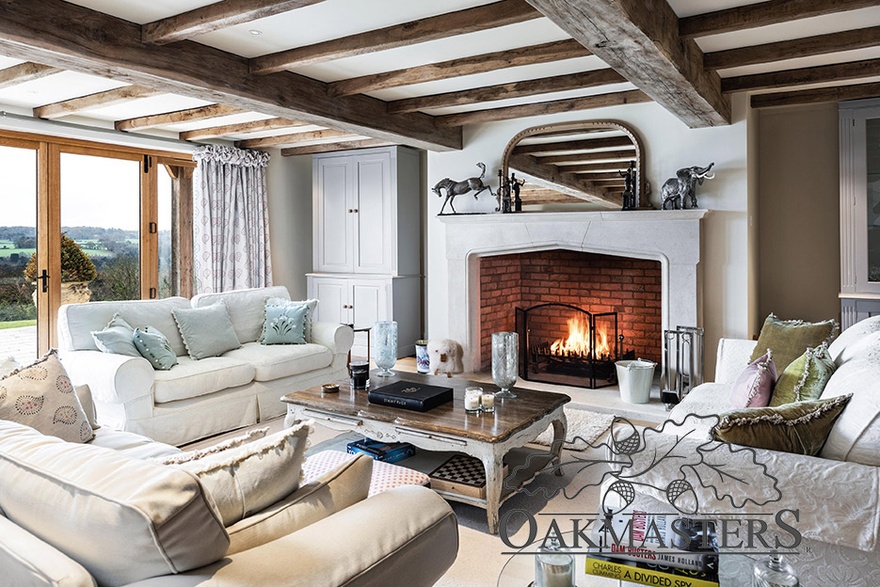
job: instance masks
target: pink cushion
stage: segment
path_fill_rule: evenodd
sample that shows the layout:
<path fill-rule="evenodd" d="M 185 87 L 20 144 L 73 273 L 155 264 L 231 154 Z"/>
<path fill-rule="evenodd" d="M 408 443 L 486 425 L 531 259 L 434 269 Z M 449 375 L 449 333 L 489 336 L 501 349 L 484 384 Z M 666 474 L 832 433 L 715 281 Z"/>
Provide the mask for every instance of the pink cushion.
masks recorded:
<path fill-rule="evenodd" d="M 767 352 L 748 365 L 732 385 L 730 396 L 730 404 L 733 409 L 765 407 L 769 404 L 778 374 L 769 348 Z"/>
<path fill-rule="evenodd" d="M 430 477 L 426 474 L 409 468 L 374 460 L 370 488 L 368 496 L 372 496 L 392 488 L 404 485 L 427 485 Z M 327 472 L 352 459 L 356 456 L 339 451 L 325 450 L 308 457 L 302 467 L 304 478 L 306 482 Z"/>

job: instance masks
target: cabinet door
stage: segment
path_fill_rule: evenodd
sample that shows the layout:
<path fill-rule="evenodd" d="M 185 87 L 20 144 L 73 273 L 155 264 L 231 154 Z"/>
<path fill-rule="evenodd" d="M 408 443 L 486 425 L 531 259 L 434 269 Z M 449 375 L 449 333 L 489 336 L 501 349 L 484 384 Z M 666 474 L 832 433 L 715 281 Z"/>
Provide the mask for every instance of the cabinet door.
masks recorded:
<path fill-rule="evenodd" d="M 339 272 L 351 272 L 354 264 L 352 230 L 354 223 L 354 169 L 351 157 L 316 158 L 314 167 L 315 179 L 315 214 L 314 271 Z"/>
<path fill-rule="evenodd" d="M 371 327 L 379 320 L 388 320 L 387 301 L 386 282 L 380 281 L 352 281 L 352 291 L 353 319 L 356 328 Z"/>
<path fill-rule="evenodd" d="M 350 293 L 350 283 L 344 280 L 315 278 L 309 295 L 319 300 L 314 317 L 315 321 L 351 324 Z"/>
<path fill-rule="evenodd" d="M 388 274 L 397 272 L 394 261 L 394 250 L 396 238 L 396 230 L 394 224 L 394 196 L 392 178 L 393 169 L 391 155 L 388 151 L 354 157 L 354 164 L 356 171 L 356 183 L 355 194 L 358 212 L 354 215 L 354 273 Z M 412 222 L 419 222 L 415 217 Z"/>

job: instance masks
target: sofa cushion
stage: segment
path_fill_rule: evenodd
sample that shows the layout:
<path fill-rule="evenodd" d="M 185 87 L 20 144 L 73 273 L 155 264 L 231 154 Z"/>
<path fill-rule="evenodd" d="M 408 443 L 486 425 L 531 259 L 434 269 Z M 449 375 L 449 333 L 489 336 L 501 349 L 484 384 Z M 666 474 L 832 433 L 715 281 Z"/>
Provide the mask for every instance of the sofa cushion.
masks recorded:
<path fill-rule="evenodd" d="M 30 426 L 45 434 L 52 435 L 70 442 L 82 443 L 91 440 L 95 434 L 69 378 L 54 349 L 42 358 L 30 365 L 13 372 L 0 379 L 0 419 L 10 420 Z"/>
<path fill-rule="evenodd" d="M 0 420 L 0 479 L 15 479 L 16 483 L 0 482 L 0 507 L 8 518 L 81 564 L 103 585 L 121 585 L 156 576 L 182 572 L 209 564 L 222 558 L 229 546 L 229 538 L 210 499 L 192 474 L 182 470 L 128 457 L 113 450 L 90 445 L 73 444 L 41 434 L 28 427 Z"/>
<path fill-rule="evenodd" d="M 232 357 L 212 357 L 201 360 L 194 360 L 188 357 L 178 357 L 178 365 L 168 371 L 156 371 L 153 393 L 155 403 L 160 404 L 199 396 L 246 384 L 254 380 L 255 368 L 246 362 Z"/>
<path fill-rule="evenodd" d="M 266 346 L 256 342 L 244 344 L 240 349 L 227 352 L 223 357 L 237 360 L 252 365 L 255 370 L 254 380 L 259 381 L 270 381 L 284 377 L 312 371 L 329 366 L 333 358 L 332 352 L 324 346 L 315 344 L 291 345 L 274 345 Z"/>
<path fill-rule="evenodd" d="M 789 365 L 779 377 L 773 390 L 771 399 L 768 405 L 774 407 L 794 402 L 818 399 L 836 369 L 836 365 L 829 355 L 827 349 L 827 345 L 823 344 L 815 348 L 809 348 Z"/>
<path fill-rule="evenodd" d="M 205 448 L 189 451 L 181 451 L 174 454 L 161 457 L 155 460 L 161 464 L 168 465 L 179 464 L 204 458 L 210 455 L 241 446 L 254 440 L 264 438 L 269 431 L 269 427 L 262 427 L 250 430 L 244 434 L 227 439 Z"/>
<path fill-rule="evenodd" d="M 152 327 L 146 325 L 146 327 L 134 329 L 133 340 L 136 349 L 143 358 L 147 359 L 156 370 L 169 370 L 178 363 L 177 357 L 170 345 L 167 338 L 163 333 Z"/>
<path fill-rule="evenodd" d="M 306 307 L 307 311 L 304 317 L 304 337 L 306 342 L 315 342 L 312 332 L 313 320 L 318 303 L 318 299 L 312 299 L 296 301 L 292 301 L 284 298 L 271 298 L 267 300 L 265 308 L 265 318 L 260 336 L 258 342 L 265 342 L 267 334 L 267 327 L 270 323 L 270 311 L 287 310 L 291 310 Z"/>
<path fill-rule="evenodd" d="M 173 310 L 173 315 L 190 357 L 197 360 L 219 356 L 228 351 L 241 346 L 232 326 L 226 306 L 222 302 L 206 307 Z"/>
<path fill-rule="evenodd" d="M 768 348 L 772 350 L 777 370 L 781 372 L 795 359 L 801 355 L 808 347 L 815 347 L 825 342 L 830 342 L 837 333 L 838 326 L 835 320 L 812 323 L 799 320 L 782 320 L 771 313 L 765 320 L 760 333 L 759 338 L 750 360 L 753 361 L 765 352 Z"/>
<path fill-rule="evenodd" d="M 764 407 L 769 403 L 777 377 L 777 372 L 771 351 L 768 349 L 765 353 L 750 363 L 737 378 L 731 387 L 730 396 L 730 407 L 734 409 Z"/>
<path fill-rule="evenodd" d="M 308 436 L 311 430 L 308 423 L 304 422 L 262 439 L 252 441 L 237 447 L 206 455 L 202 458 L 171 465 L 189 471 L 198 476 L 202 484 L 212 496 L 226 527 L 277 502 L 295 491 L 300 484 L 302 465 Z"/>
<path fill-rule="evenodd" d="M 91 332 L 92 336 L 96 345 L 102 352 L 119 354 L 136 357 L 141 356 L 133 341 L 134 329 L 116 312 L 103 330 Z"/>
<path fill-rule="evenodd" d="M 172 455 L 181 453 L 180 449 L 171 445 L 156 441 L 148 437 L 131 432 L 115 430 L 105 425 L 95 432 L 95 438 L 91 441 L 90 445 L 111 449 L 129 457 L 137 459 L 153 459 L 168 458 Z"/>
<path fill-rule="evenodd" d="M 246 289 L 218 293 L 199 294 L 192 298 L 192 307 L 199 308 L 222 302 L 226 304 L 232 324 L 238 338 L 241 343 L 253 342 L 257 340 L 262 330 L 264 319 L 264 311 L 267 300 L 271 298 L 280 298 L 289 300 L 289 294 L 287 288 L 282 286 Z"/>
<path fill-rule="evenodd" d="M 305 332 L 306 324 L 309 319 L 310 309 L 308 304 L 299 302 L 286 302 L 282 304 L 267 304 L 265 310 L 265 318 L 264 327 L 260 339 L 261 344 L 267 345 L 278 344 L 304 344 L 306 340 Z"/>
<path fill-rule="evenodd" d="M 880 332 L 880 315 L 867 318 L 854 324 L 845 330 L 830 344 L 828 349 L 830 355 L 839 367 L 845 360 L 844 353 L 850 346 L 859 341 L 869 334 Z"/>
<path fill-rule="evenodd" d="M 839 367 L 829 381 L 822 395 L 823 399 L 852 394 L 852 398 L 847 408 L 836 422 L 821 453 L 822 457 L 860 463 L 866 465 L 880 467 L 880 360 L 867 357 L 857 357 L 846 362 Z"/>

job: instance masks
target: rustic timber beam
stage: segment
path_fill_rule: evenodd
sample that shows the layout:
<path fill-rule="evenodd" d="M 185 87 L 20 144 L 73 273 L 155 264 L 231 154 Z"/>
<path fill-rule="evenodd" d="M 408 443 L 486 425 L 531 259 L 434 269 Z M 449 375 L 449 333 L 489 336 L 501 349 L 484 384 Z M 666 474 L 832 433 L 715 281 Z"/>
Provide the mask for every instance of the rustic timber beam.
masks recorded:
<path fill-rule="evenodd" d="M 344 139 L 359 138 L 346 132 L 328 129 L 324 130 L 286 134 L 252 139 L 248 139 L 236 142 L 236 147 L 253 149 L 260 148 L 276 147 L 283 145 L 292 145 L 330 139 Z"/>
<path fill-rule="evenodd" d="M 624 149 L 609 151 L 603 151 L 583 152 L 551 156 L 542 156 L 538 159 L 543 163 L 552 164 L 575 164 L 590 161 L 627 161 L 635 158 L 636 152 L 634 144 L 631 149 Z"/>
<path fill-rule="evenodd" d="M 273 116 L 298 120 L 398 143 L 434 150 L 461 149 L 462 129 L 439 128 L 432 117 L 421 114 L 387 115 L 385 102 L 361 95 L 327 100 L 327 84 L 289 72 L 265 76 L 254 76 L 249 73 L 247 59 L 191 41 L 181 41 L 172 45 L 153 45 L 142 42 L 139 25 L 93 10 L 59 0 L 42 0 L 38 2 L 17 2 L 13 0 L 0 0 L 0 48 L 7 56 L 43 63 L 64 69 L 92 74 L 138 85 Z"/>
<path fill-rule="evenodd" d="M 130 85 L 89 95 L 35 107 L 32 114 L 36 117 L 46 119 L 54 119 L 73 114 L 129 101 L 161 94 L 161 91 L 139 86 Z"/>
<path fill-rule="evenodd" d="M 722 80 L 722 89 L 726 92 L 767 89 L 816 83 L 823 83 L 871 77 L 880 75 L 880 58 L 860 61 L 820 66 L 727 78 Z"/>
<path fill-rule="evenodd" d="M 702 51 L 694 41 L 680 38 L 678 18 L 666 0 L 527 0 L 559 26 L 655 101 L 692 128 L 730 124 L 730 100 L 721 93 L 720 80 L 716 72 L 703 68 Z"/>
<path fill-rule="evenodd" d="M 622 203 L 622 199 L 609 196 L 604 188 L 592 182 L 585 180 L 574 175 L 561 172 L 556 166 L 542 164 L 540 160 L 530 155 L 519 155 L 513 154 L 509 161 L 509 167 L 524 173 L 578 192 L 582 193 L 585 200 L 603 204 L 608 207 L 619 207 Z"/>
<path fill-rule="evenodd" d="M 243 111 L 237 108 L 220 104 L 214 104 L 206 106 L 166 113 L 151 115 L 116 121 L 114 125 L 117 131 L 131 131 L 169 125 L 203 120 L 242 113 Z"/>
<path fill-rule="evenodd" d="M 216 30 L 290 11 L 324 1 L 325 0 L 221 0 L 221 1 L 143 25 L 142 30 L 142 37 L 145 42 L 161 44 L 187 39 Z"/>
<path fill-rule="evenodd" d="M 808 104 L 845 101 L 880 97 L 880 83 L 861 84 L 790 91 L 755 95 L 751 97 L 751 107 L 759 108 L 800 104 Z"/>
<path fill-rule="evenodd" d="M 625 147 L 632 147 L 634 142 L 628 137 L 621 136 L 595 139 L 585 139 L 568 141 L 548 142 L 525 144 L 519 144 L 514 149 L 514 154 L 531 154 L 564 151 L 581 151 Z"/>
<path fill-rule="evenodd" d="M 345 96 L 385 89 L 494 71 L 506 68 L 545 63 L 588 56 L 592 53 L 574 39 L 569 39 L 525 47 L 473 56 L 408 68 L 347 79 L 331 83 L 329 87 L 329 95 L 334 96 Z"/>
<path fill-rule="evenodd" d="M 711 69 L 724 69 L 756 64 L 769 63 L 799 57 L 814 56 L 871 47 L 880 45 L 880 26 L 871 27 L 796 39 L 708 53 L 704 55 L 704 66 Z"/>
<path fill-rule="evenodd" d="M 238 134 L 280 129 L 286 129 L 299 127 L 308 125 L 308 123 L 281 118 L 272 118 L 254 121 L 209 127 L 179 133 L 179 139 L 193 141 Z"/>
<path fill-rule="evenodd" d="M 258 57 L 251 60 L 251 71 L 260 74 L 274 73 L 290 68 L 391 49 L 522 22 L 542 17 L 540 13 L 521 0 L 501 0 L 494 3 L 396 25 Z"/>
<path fill-rule="evenodd" d="M 845 11 L 876 6 L 876 0 L 770 0 L 762 2 L 682 18 L 679 23 L 679 33 L 683 39 L 687 39 L 766 26 L 801 19 L 838 13 Z"/>
<path fill-rule="evenodd" d="M 29 62 L 25 62 L 14 66 L 0 70 L 0 89 L 10 87 L 30 81 L 38 79 L 61 72 L 61 69 L 37 63 Z"/>
<path fill-rule="evenodd" d="M 624 181 L 618 171 L 608 172 L 586 171 L 582 171 L 566 167 L 560 167 L 558 168 L 562 173 L 569 174 L 573 174 L 586 180 L 595 182 L 602 181 L 613 181 L 614 183 L 618 183 Z"/>
<path fill-rule="evenodd" d="M 621 161 L 619 165 L 612 163 L 588 164 L 565 165 L 559 166 L 560 171 L 568 173 L 582 174 L 587 173 L 595 174 L 614 173 L 616 177 L 620 177 L 618 172 L 625 171 L 628 167 L 628 161 Z M 544 162 L 546 160 L 541 157 L 540 161 Z"/>
<path fill-rule="evenodd" d="M 609 84 L 626 82 L 625 78 L 612 69 L 605 69 L 509 83 L 441 94 L 417 97 L 390 102 L 387 111 L 392 114 L 417 111 L 434 108 L 468 105 L 477 103 L 593 87 Z"/>
<path fill-rule="evenodd" d="M 328 152 L 354 150 L 372 147 L 388 146 L 394 144 L 390 142 L 376 139 L 366 139 L 362 140 L 333 142 L 287 148 L 281 149 L 281 156 L 291 156 L 304 155 Z"/>
<path fill-rule="evenodd" d="M 442 116 L 435 118 L 437 125 L 457 127 L 468 124 L 558 113 L 645 102 L 651 101 L 650 97 L 640 90 L 619 92 L 521 105 L 490 109 L 486 109 Z"/>

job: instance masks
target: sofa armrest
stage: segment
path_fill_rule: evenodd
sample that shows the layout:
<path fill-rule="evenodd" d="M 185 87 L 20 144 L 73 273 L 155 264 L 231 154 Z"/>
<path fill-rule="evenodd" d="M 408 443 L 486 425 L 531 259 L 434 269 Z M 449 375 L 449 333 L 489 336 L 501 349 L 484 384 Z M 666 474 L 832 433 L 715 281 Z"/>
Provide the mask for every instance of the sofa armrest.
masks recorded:
<path fill-rule="evenodd" d="M 353 344 L 353 338 L 354 334 L 352 328 L 346 325 L 342 324 L 327 322 L 313 322 L 311 333 L 312 342 L 329 348 L 334 355 L 345 354 L 350 350 Z"/>
<path fill-rule="evenodd" d="M 47 543 L 27 531 L 0 514 L 0 569 L 2 569 L 2 583 L 6 585 L 17 585 L 57 587 L 79 587 L 94 586 L 95 582 L 89 573 L 78 563 Z"/>
<path fill-rule="evenodd" d="M 751 355 L 756 345 L 756 341 L 743 339 L 720 338 L 718 345 L 716 363 L 715 383 L 723 383 L 732 384 L 749 363 Z"/>
<path fill-rule="evenodd" d="M 362 501 L 291 534 L 258 547 L 230 555 L 213 564 L 182 574 L 153 578 L 133 584 L 139 587 L 194 587 L 209 584 L 215 587 L 258 585 L 262 587 L 366 587 L 372 585 L 404 585 L 418 587 L 434 585 L 455 560 L 458 548 L 457 520 L 449 505 L 432 490 L 416 485 L 395 488 Z"/>
<path fill-rule="evenodd" d="M 151 394 L 156 372 L 149 362 L 144 358 L 87 350 L 61 352 L 62 362 L 74 385 L 88 385 L 95 402 L 111 404 L 125 404 Z"/>

